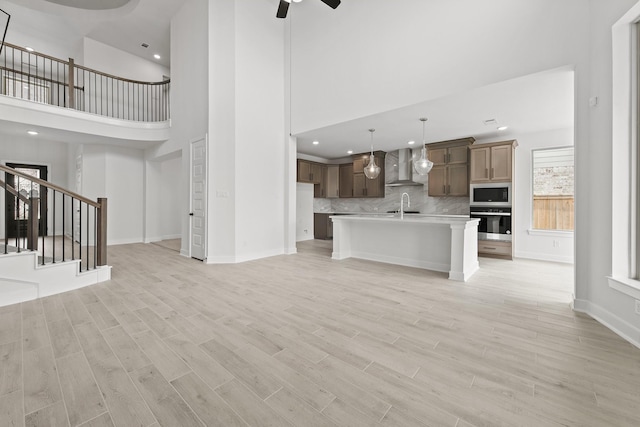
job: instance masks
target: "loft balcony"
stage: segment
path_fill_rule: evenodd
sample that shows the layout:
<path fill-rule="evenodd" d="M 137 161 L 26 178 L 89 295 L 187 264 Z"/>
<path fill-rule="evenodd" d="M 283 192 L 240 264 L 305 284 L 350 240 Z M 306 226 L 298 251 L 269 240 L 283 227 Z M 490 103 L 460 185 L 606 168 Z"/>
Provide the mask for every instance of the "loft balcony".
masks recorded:
<path fill-rule="evenodd" d="M 27 125 L 54 129 L 59 131 L 89 135 L 103 143 L 113 143 L 122 144 L 123 139 L 129 146 L 144 148 L 169 139 L 170 115 L 170 79 L 159 82 L 145 82 L 121 78 L 76 64 L 72 58 L 66 61 L 10 44 L 5 43 L 0 54 L 0 121 L 5 129 Z"/>

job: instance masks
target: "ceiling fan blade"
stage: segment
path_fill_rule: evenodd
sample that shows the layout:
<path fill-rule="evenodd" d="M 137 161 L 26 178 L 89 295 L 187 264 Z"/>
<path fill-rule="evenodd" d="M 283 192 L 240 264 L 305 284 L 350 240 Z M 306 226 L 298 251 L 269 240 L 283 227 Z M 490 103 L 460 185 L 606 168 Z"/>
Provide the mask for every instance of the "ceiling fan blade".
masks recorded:
<path fill-rule="evenodd" d="M 336 9 L 341 3 L 341 1 L 339 0 L 320 0 L 324 3 L 330 7 L 334 9 Z"/>
<path fill-rule="evenodd" d="M 276 16 L 278 18 L 286 18 L 288 9 L 290 3 L 284 0 L 280 0 Z"/>

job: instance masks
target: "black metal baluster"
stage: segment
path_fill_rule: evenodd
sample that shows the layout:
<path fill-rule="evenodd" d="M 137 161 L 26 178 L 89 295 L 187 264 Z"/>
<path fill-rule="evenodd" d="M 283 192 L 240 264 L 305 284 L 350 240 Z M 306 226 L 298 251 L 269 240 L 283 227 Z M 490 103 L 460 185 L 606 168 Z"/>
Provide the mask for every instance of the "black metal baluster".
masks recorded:
<path fill-rule="evenodd" d="M 62 193 L 62 262 L 66 261 L 65 260 L 65 242 L 66 236 L 65 227 L 66 223 L 65 208 L 65 195 L 66 194 Z"/>
<path fill-rule="evenodd" d="M 72 222 L 71 224 L 72 228 L 71 232 L 72 250 L 72 260 L 75 260 L 75 204 L 74 197 L 71 197 L 71 209 L 73 214 L 72 215 Z"/>
<path fill-rule="evenodd" d="M 57 191 L 53 190 L 53 201 L 52 205 L 53 209 L 53 219 L 52 223 L 53 229 L 52 238 L 53 236 L 52 245 L 52 263 L 55 264 L 56 262 L 55 254 L 56 232 L 56 192 Z"/>
<path fill-rule="evenodd" d="M 21 252 L 20 239 L 20 199 L 19 195 L 20 195 L 19 189 L 20 185 L 20 177 L 16 175 L 15 178 L 17 184 L 16 187 L 16 204 L 17 210 L 13 213 L 17 216 L 16 221 L 16 247 L 18 248 L 17 252 L 19 253 Z"/>
<path fill-rule="evenodd" d="M 8 252 L 8 227 L 9 221 L 8 208 L 4 211 L 6 212 L 5 219 L 5 230 L 4 228 L 5 242 L 4 246 L 5 248 L 5 252 L 3 253 L 7 254 Z M 4 176 L 4 189 L 5 205 L 8 205 L 8 201 L 7 201 L 9 196 L 7 188 L 7 174 L 5 171 Z M 6 57 L 6 51 L 5 53 L 5 59 Z"/>
<path fill-rule="evenodd" d="M 79 248 L 80 268 L 81 273 L 82 271 L 82 250 L 81 246 L 82 242 L 82 206 L 80 200 L 79 203 L 79 231 Z"/>
<path fill-rule="evenodd" d="M 94 266 L 93 264 L 94 269 L 96 268 L 97 264 L 97 239 L 98 229 L 97 216 L 97 212 L 98 208 L 94 206 L 94 258 Z"/>
<path fill-rule="evenodd" d="M 87 232 L 87 236 L 86 261 L 87 270 L 89 270 L 89 262 L 90 256 L 89 258 L 90 238 L 90 227 L 89 216 L 90 218 L 89 209 L 89 205 L 85 203 L 87 206 L 87 212 L 86 216 L 87 228 L 86 227 Z"/>

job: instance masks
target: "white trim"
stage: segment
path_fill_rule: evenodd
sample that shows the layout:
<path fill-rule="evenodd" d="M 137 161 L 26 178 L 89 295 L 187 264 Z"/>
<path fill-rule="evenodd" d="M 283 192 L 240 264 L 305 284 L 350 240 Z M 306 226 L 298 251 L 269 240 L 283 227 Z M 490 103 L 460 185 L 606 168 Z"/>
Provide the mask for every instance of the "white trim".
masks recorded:
<path fill-rule="evenodd" d="M 574 256 L 569 256 L 553 255 L 548 253 L 532 252 L 521 251 L 517 251 L 513 254 L 515 258 L 529 259 L 543 261 L 565 263 L 570 264 L 574 264 Z"/>
<path fill-rule="evenodd" d="M 284 255 L 285 253 L 283 248 L 277 248 L 275 249 L 263 251 L 240 255 L 230 256 L 223 256 L 208 258 L 203 261 L 207 264 L 234 264 L 246 262 L 280 255 Z"/>
<path fill-rule="evenodd" d="M 145 243 L 143 238 L 141 237 L 139 238 L 119 239 L 108 239 L 108 246 L 139 243 Z"/>
<path fill-rule="evenodd" d="M 609 276 L 608 278 L 609 287 L 632 297 L 636 299 L 640 300 L 640 281 L 633 279 L 627 278 L 613 277 Z"/>
<path fill-rule="evenodd" d="M 598 305 L 586 300 L 574 299 L 572 304 L 575 311 L 587 314 L 635 346 L 640 348 L 640 328 L 625 321 L 609 311 L 604 309 Z"/>
<path fill-rule="evenodd" d="M 612 57 L 613 69 L 612 82 L 613 86 L 612 125 L 612 186 L 611 190 L 612 200 L 612 277 L 632 277 L 635 269 L 630 266 L 633 261 L 630 255 L 636 252 L 632 247 L 635 239 L 630 234 L 635 229 L 634 220 L 636 198 L 633 168 L 637 167 L 633 154 L 634 146 L 637 139 L 637 119 L 635 118 L 637 97 L 635 80 L 637 73 L 635 62 L 637 55 L 633 50 L 634 43 L 633 38 L 636 34 L 635 23 L 640 17 L 640 2 L 627 12 L 612 28 L 612 40 L 613 48 Z"/>
<path fill-rule="evenodd" d="M 554 230 L 532 229 L 527 229 L 527 234 L 534 236 L 556 237 L 563 238 L 574 238 L 574 231 L 558 230 Z"/>

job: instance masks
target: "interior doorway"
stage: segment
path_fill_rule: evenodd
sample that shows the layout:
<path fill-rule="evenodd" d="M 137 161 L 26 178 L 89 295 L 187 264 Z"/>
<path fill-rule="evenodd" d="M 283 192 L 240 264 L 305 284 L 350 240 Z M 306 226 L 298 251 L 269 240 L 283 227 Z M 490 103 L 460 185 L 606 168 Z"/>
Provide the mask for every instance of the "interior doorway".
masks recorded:
<path fill-rule="evenodd" d="M 47 191 L 38 184 L 17 175 L 7 174 L 6 181 L 8 186 L 14 187 L 19 193 L 27 197 L 40 197 L 39 210 L 39 226 L 38 234 L 41 236 L 46 236 L 48 231 L 47 226 Z M 14 197 L 8 197 L 6 205 L 6 237 L 11 238 L 19 238 L 27 236 L 27 224 L 29 216 L 29 204 L 19 201 Z M 48 179 L 48 170 L 47 166 L 19 163 L 7 163 L 6 165 L 15 169 L 19 172 L 47 181 Z"/>

